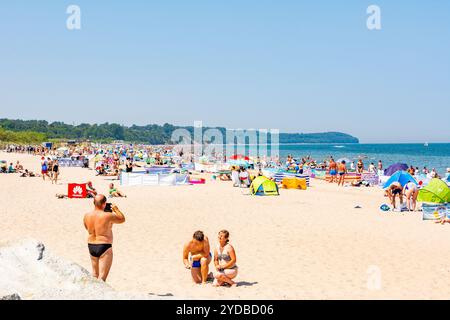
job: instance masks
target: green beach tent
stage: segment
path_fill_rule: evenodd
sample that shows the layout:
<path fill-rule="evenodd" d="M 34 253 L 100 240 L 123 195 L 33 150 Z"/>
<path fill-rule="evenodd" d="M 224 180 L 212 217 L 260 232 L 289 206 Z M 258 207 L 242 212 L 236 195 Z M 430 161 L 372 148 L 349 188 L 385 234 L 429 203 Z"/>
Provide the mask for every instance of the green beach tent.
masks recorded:
<path fill-rule="evenodd" d="M 273 181 L 264 176 L 260 176 L 256 178 L 255 178 L 252 183 L 250 187 L 251 193 L 254 195 L 266 196 L 275 195 L 279 195 L 279 192 L 277 184 Z"/>
<path fill-rule="evenodd" d="M 450 189 L 445 182 L 439 179 L 435 178 L 429 182 L 429 184 L 419 191 L 417 201 L 421 202 L 438 203 L 450 203 Z"/>

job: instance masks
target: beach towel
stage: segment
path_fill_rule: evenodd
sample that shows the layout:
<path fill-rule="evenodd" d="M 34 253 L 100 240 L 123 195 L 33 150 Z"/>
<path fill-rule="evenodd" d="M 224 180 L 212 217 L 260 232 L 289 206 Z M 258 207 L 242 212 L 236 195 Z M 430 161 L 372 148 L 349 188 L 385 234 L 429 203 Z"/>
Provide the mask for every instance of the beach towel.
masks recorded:
<path fill-rule="evenodd" d="M 283 188 L 288 189 L 297 189 L 306 190 L 307 188 L 307 186 L 306 179 L 302 178 L 298 178 L 294 177 L 294 178 L 289 177 L 285 177 L 284 179 L 283 177 L 282 184 Z"/>
<path fill-rule="evenodd" d="M 309 176 L 305 174 L 301 174 L 285 172 L 278 172 L 274 174 L 273 178 L 276 183 L 281 183 L 284 178 L 296 178 L 305 179 L 307 187 L 309 187 L 310 183 L 310 178 Z"/>

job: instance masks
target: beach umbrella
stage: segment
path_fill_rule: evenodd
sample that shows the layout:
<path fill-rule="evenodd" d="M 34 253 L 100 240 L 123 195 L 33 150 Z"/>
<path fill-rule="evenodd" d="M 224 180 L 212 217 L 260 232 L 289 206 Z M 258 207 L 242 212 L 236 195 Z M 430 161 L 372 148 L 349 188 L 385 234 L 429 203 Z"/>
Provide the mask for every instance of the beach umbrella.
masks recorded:
<path fill-rule="evenodd" d="M 387 176 L 391 176 L 398 171 L 405 171 L 408 169 L 408 165 L 403 163 L 395 163 L 384 170 L 384 175 Z"/>
<path fill-rule="evenodd" d="M 231 160 L 244 160 L 249 161 L 250 159 L 249 157 L 242 155 L 233 155 L 228 158 Z"/>
<path fill-rule="evenodd" d="M 435 178 L 430 181 L 428 185 L 420 190 L 418 196 L 417 201 L 423 202 L 436 203 L 450 203 L 450 189 L 445 182 L 439 179 Z"/>
<path fill-rule="evenodd" d="M 390 177 L 384 185 L 383 188 L 387 188 L 394 182 L 399 182 L 402 186 L 403 188 L 408 182 L 412 182 L 418 185 L 417 181 L 407 172 L 405 171 L 397 171 L 395 174 Z"/>

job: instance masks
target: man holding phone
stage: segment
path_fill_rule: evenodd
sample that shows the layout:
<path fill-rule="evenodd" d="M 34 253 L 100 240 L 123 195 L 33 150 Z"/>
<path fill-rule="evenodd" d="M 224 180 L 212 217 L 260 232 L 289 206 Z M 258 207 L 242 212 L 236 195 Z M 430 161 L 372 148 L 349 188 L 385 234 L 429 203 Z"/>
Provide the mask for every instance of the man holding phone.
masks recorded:
<path fill-rule="evenodd" d="M 113 224 L 120 224 L 125 222 L 125 217 L 115 204 L 107 203 L 105 195 L 99 194 L 94 197 L 94 211 L 87 213 L 84 217 L 84 225 L 89 234 L 88 239 L 88 247 L 90 255 L 94 277 L 99 278 L 105 281 L 109 273 L 113 259 L 113 253 L 112 249 L 113 237 L 112 228 Z"/>

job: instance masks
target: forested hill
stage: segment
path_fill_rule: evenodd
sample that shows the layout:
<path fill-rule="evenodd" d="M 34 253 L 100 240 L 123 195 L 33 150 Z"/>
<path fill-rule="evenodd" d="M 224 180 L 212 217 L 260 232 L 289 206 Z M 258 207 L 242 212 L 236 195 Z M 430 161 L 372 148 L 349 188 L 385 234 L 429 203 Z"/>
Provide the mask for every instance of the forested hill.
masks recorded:
<path fill-rule="evenodd" d="M 29 143 L 47 139 L 88 139 L 92 141 L 106 141 L 121 140 L 129 142 L 152 144 L 170 144 L 172 132 L 176 129 L 183 128 L 193 132 L 193 127 L 186 127 L 174 126 L 169 124 L 159 125 L 149 125 L 141 126 L 133 125 L 129 127 L 113 123 L 69 125 L 62 122 L 54 122 L 50 123 L 43 120 L 20 120 L 0 119 L 0 141 L 17 142 Z M 338 132 L 328 132 L 324 133 L 280 133 L 279 138 L 279 143 L 359 143 L 358 139 L 350 135 Z M 226 128 L 217 128 L 225 134 Z"/>

